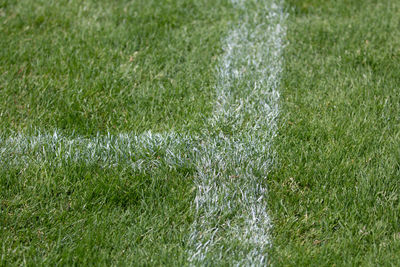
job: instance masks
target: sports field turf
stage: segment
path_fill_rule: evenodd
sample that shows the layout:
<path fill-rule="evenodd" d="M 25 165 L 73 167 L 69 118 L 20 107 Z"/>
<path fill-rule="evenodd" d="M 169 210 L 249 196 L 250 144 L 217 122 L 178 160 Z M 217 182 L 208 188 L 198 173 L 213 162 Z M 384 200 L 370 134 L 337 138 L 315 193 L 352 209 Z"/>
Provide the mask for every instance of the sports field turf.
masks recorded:
<path fill-rule="evenodd" d="M 400 1 L 346 0 L 329 1 L 313 0 L 196 0 L 120 0 L 116 1 L 40 0 L 0 1 L 0 265 L 207 265 L 348 265 L 400 265 L 400 61 Z"/>

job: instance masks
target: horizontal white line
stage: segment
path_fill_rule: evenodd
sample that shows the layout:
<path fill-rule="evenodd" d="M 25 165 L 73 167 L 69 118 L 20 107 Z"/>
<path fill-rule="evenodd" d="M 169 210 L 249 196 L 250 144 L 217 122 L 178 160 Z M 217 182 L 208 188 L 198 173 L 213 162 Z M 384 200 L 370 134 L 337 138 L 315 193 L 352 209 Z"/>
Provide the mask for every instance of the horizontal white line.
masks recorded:
<path fill-rule="evenodd" d="M 4 138 L 0 138 L 0 157 L 5 165 L 13 165 L 48 164 L 61 166 L 67 162 L 79 162 L 87 165 L 96 164 L 105 168 L 110 168 L 119 165 L 124 165 L 139 171 L 144 171 L 157 166 L 165 166 L 169 168 L 177 168 L 190 162 L 189 158 L 193 156 L 193 145 L 195 138 L 181 135 L 174 133 L 154 134 L 148 132 L 138 136 L 126 134 L 114 135 L 98 135 L 97 137 L 85 138 L 78 136 L 73 137 L 64 135 L 59 132 L 49 133 L 38 133 L 31 136 L 27 136 L 20 134 L 15 136 Z"/>

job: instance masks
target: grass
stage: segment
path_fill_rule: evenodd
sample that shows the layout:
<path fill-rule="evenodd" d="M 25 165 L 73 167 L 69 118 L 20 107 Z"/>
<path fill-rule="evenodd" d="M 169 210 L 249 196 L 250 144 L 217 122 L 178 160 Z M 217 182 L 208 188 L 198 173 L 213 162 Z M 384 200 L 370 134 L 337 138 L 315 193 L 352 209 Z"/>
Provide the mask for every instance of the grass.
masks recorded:
<path fill-rule="evenodd" d="M 400 37 L 397 30 L 400 21 L 397 14 L 400 8 L 399 3 L 391 1 L 286 1 L 291 11 L 288 23 L 288 45 L 286 51 L 286 68 L 283 81 L 282 96 L 282 127 L 276 144 L 281 163 L 271 176 L 269 192 L 269 205 L 274 214 L 274 244 L 272 254 L 277 265 L 398 265 L 400 261 L 399 253 L 400 249 L 400 163 L 399 150 L 400 134 L 399 51 Z"/>
<path fill-rule="evenodd" d="M 1 3 L 1 37 L 0 98 L 3 112 L 0 113 L 0 129 L 7 132 L 28 131 L 34 126 L 39 129 L 73 131 L 82 135 L 93 135 L 97 133 L 141 132 L 145 130 L 163 131 L 172 129 L 176 131 L 197 129 L 199 123 L 212 109 L 212 98 L 214 94 L 214 63 L 220 51 L 220 39 L 232 15 L 227 1 L 165 1 L 161 4 L 157 1 L 79 1 L 3 1 Z"/>
<path fill-rule="evenodd" d="M 77 164 L 66 164 L 62 168 L 52 169 L 48 166 L 30 166 L 28 170 L 23 171 L 19 168 L 8 169 L 1 172 L 2 178 L 12 183 L 15 194 L 8 192 L 2 196 L 2 214 L 1 224 L 8 227 L 2 230 L 2 265 L 24 264 L 35 265 L 39 264 L 84 265 L 104 265 L 117 264 L 121 265 L 168 264 L 182 262 L 185 258 L 185 247 L 179 245 L 185 237 L 185 222 L 190 222 L 190 213 L 189 206 L 191 197 L 190 190 L 190 180 L 179 172 L 158 171 L 151 174 L 133 172 L 122 167 L 105 170 L 98 166 L 84 166 Z"/>
<path fill-rule="evenodd" d="M 239 16 L 229 1 L 190 0 L 84 1 L 21 0 L 17 1 L 0 0 L 0 156 L 0 265 L 187 265 L 190 228 L 194 221 L 195 175 L 197 170 L 190 153 L 190 143 L 182 136 L 202 132 L 214 108 L 215 86 L 218 81 L 216 66 L 222 53 L 222 39 Z M 274 265 L 398 265 L 400 261 L 400 156 L 399 152 L 400 130 L 399 56 L 400 36 L 398 32 L 400 4 L 395 1 L 351 0 L 324 1 L 314 0 L 287 0 L 287 44 L 284 52 L 285 66 L 280 88 L 281 93 L 279 133 L 274 142 L 275 153 L 279 159 L 268 178 L 268 212 L 273 218 L 272 247 L 268 256 Z M 172 139 L 159 139 L 133 138 L 147 131 L 171 133 Z M 44 132 L 43 143 L 34 138 Z M 129 133 L 127 138 L 117 136 L 121 133 Z M 93 147 L 101 152 L 91 154 Z"/>

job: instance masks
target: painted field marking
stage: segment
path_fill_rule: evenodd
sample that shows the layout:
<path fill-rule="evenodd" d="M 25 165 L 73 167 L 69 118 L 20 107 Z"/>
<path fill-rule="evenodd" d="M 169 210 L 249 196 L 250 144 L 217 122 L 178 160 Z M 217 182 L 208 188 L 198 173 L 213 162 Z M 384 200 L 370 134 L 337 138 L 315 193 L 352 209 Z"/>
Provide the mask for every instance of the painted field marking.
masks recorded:
<path fill-rule="evenodd" d="M 189 238 L 189 262 L 193 265 L 221 264 L 234 261 L 236 265 L 258 266 L 267 264 L 266 251 L 270 245 L 269 233 L 270 221 L 267 211 L 265 179 L 274 161 L 275 156 L 271 146 L 277 130 L 277 117 L 279 113 L 279 94 L 278 90 L 282 68 L 283 39 L 286 31 L 284 23 L 286 14 L 282 11 L 282 3 L 266 0 L 231 0 L 241 15 L 241 21 L 231 29 L 224 41 L 224 52 L 218 68 L 219 81 L 216 87 L 218 97 L 213 115 L 209 120 L 209 124 L 199 136 L 187 136 L 175 133 L 154 134 L 147 132 L 137 136 L 128 134 L 112 135 L 100 135 L 93 138 L 67 137 L 57 132 L 51 134 L 45 133 L 32 136 L 18 135 L 11 137 L 0 137 L 0 157 L 9 159 L 1 164 L 24 166 L 37 163 L 46 163 L 59 166 L 68 162 L 82 162 L 86 164 L 99 164 L 107 169 L 120 164 L 129 165 L 133 170 L 146 171 L 163 166 L 172 169 L 186 166 L 197 170 L 196 178 L 197 192 L 194 204 L 196 215 Z M 248 5 L 256 5 L 255 12 L 248 12 Z"/>
<path fill-rule="evenodd" d="M 197 215 L 192 229 L 191 240 L 193 244 L 190 261 L 196 265 L 215 265 L 234 262 L 239 266 L 260 266 L 266 264 L 266 251 L 270 244 L 269 234 L 270 220 L 266 210 L 266 192 L 265 179 L 274 160 L 274 154 L 271 148 L 272 142 L 277 130 L 277 119 L 279 112 L 279 94 L 278 90 L 282 68 L 283 39 L 286 31 L 284 24 L 285 17 L 281 3 L 260 0 L 248 1 L 231 0 L 241 15 L 241 20 L 232 29 L 224 41 L 224 54 L 221 58 L 218 71 L 219 79 L 217 86 L 217 106 L 210 121 L 212 132 L 205 132 L 204 136 L 210 136 L 205 146 L 201 148 L 200 157 L 197 163 L 198 174 L 197 178 L 198 192 L 195 200 Z M 249 5 L 255 12 L 249 12 Z"/>

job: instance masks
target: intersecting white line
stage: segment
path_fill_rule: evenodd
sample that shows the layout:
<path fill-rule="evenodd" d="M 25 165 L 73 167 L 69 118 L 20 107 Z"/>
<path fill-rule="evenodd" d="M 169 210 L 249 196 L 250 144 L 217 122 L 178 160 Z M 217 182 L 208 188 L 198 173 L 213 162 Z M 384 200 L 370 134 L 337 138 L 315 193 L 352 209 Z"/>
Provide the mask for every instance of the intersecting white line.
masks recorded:
<path fill-rule="evenodd" d="M 232 29 L 224 40 L 224 53 L 220 60 L 218 71 L 219 80 L 216 88 L 218 97 L 215 109 L 207 127 L 197 136 L 190 136 L 174 133 L 154 134 L 147 132 L 137 136 L 128 134 L 112 135 L 101 135 L 91 138 L 65 136 L 59 132 L 50 133 L 40 133 L 30 136 L 21 134 L 9 137 L 0 137 L 0 157 L 8 160 L 0 164 L 26 166 L 36 163 L 45 163 L 57 166 L 70 162 L 81 162 L 88 165 L 98 164 L 109 169 L 121 164 L 139 171 L 162 167 L 173 169 L 186 166 L 197 170 L 196 178 L 197 192 L 194 204 L 196 215 L 189 238 L 189 262 L 193 265 L 217 265 L 229 262 L 239 266 L 260 266 L 266 264 L 266 251 L 270 245 L 269 231 L 271 226 L 267 211 L 265 179 L 274 161 L 275 156 L 271 146 L 277 131 L 277 117 L 279 113 L 279 94 L 278 90 L 282 68 L 282 53 L 285 34 L 285 14 L 282 10 L 282 3 L 271 0 L 231 0 L 235 7 L 242 15 L 240 21 Z M 257 5 L 250 9 L 247 5 Z"/>

